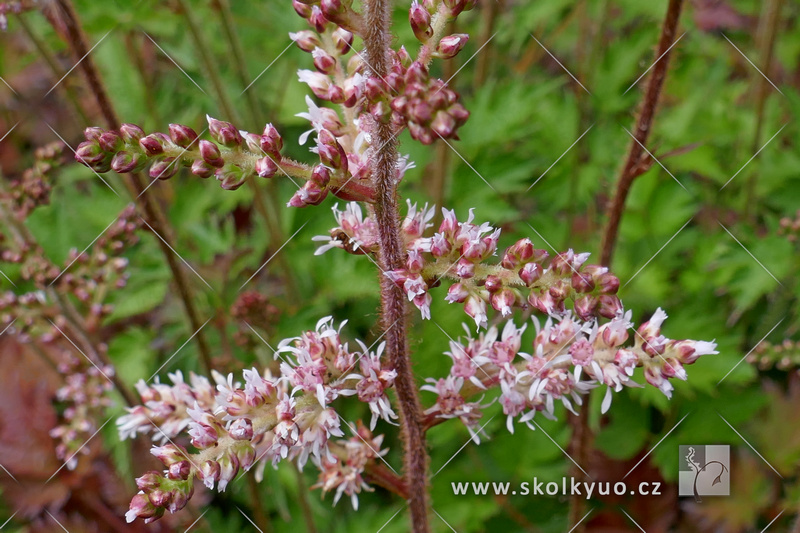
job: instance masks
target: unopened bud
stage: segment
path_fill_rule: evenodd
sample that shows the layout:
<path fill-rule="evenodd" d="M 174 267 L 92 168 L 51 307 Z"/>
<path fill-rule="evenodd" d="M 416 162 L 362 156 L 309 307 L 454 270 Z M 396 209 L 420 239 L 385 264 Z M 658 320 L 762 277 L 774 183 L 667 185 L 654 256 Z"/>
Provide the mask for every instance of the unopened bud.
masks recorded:
<path fill-rule="evenodd" d="M 271 157 L 266 156 L 256 161 L 255 167 L 255 171 L 259 177 L 266 178 L 270 178 L 274 176 L 278 169 L 278 167 Z"/>
<path fill-rule="evenodd" d="M 241 145 L 243 141 L 240 133 L 231 123 L 219 120 L 216 119 L 207 115 L 206 117 L 209 125 L 209 133 L 215 140 L 224 146 L 231 148 Z"/>
<path fill-rule="evenodd" d="M 305 30 L 294 33 L 289 33 L 290 38 L 297 44 L 299 48 L 306 52 L 311 52 L 318 47 L 322 45 L 318 37 L 313 31 Z"/>
<path fill-rule="evenodd" d="M 171 178 L 178 172 L 179 168 L 176 162 L 176 157 L 166 157 L 158 160 L 150 167 L 149 174 L 151 178 L 165 180 Z"/>
<path fill-rule="evenodd" d="M 197 134 L 193 129 L 181 124 L 169 124 L 169 133 L 172 141 L 177 145 L 183 148 L 188 148 L 197 140 Z"/>
<path fill-rule="evenodd" d="M 457 55 L 465 46 L 469 38 L 468 34 L 455 34 L 441 38 L 436 50 L 436 55 L 443 59 L 449 59 Z"/>
<path fill-rule="evenodd" d="M 212 142 L 204 140 L 199 141 L 199 148 L 200 154 L 204 161 L 213 167 L 220 168 L 224 165 L 224 160 L 222 159 L 220 151 L 216 144 Z"/>
<path fill-rule="evenodd" d="M 119 134 L 123 141 L 127 144 L 137 144 L 140 139 L 145 136 L 145 132 L 138 126 L 134 124 L 127 123 L 120 125 Z"/>
<path fill-rule="evenodd" d="M 431 14 L 415 0 L 412 5 L 409 11 L 409 22 L 416 37 L 421 42 L 426 43 L 433 34 L 433 30 L 431 26 Z"/>

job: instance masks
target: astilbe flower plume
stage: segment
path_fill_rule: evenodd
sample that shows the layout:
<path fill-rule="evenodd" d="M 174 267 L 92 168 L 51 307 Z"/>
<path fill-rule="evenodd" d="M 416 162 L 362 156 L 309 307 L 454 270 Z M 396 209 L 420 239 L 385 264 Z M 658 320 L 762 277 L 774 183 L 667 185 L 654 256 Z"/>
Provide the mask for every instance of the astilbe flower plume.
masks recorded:
<path fill-rule="evenodd" d="M 117 423 L 121 439 L 149 432 L 162 446 L 154 447 L 152 453 L 164 463 L 164 472 L 149 472 L 136 480 L 140 491 L 133 499 L 127 518 L 130 522 L 139 517 L 151 522 L 168 510 L 173 513 L 183 507 L 192 495 L 194 478 L 200 479 L 208 488 L 223 491 L 239 471 L 257 466 L 257 479 L 261 478 L 266 463 L 276 465 L 283 460 L 296 461 L 300 468 L 310 459 L 323 470 L 323 490 L 337 490 L 336 501 L 343 492 L 354 498 L 365 487 L 359 477 L 368 463 L 382 454 L 371 455 L 352 443 L 332 444 L 331 439 L 343 436 L 342 423 L 332 404 L 339 396 L 354 396 L 370 406 L 373 429 L 378 419 L 390 421 L 395 417 L 385 391 L 393 385 L 394 371 L 383 367 L 381 361 L 382 344 L 372 353 L 360 341 L 358 351 L 351 351 L 341 337 L 330 316 L 319 321 L 315 330 L 280 342 L 275 356 L 281 359 L 280 374 L 273 376 L 269 370 L 261 372 L 254 368 L 243 372 L 244 383 L 235 382 L 233 374 L 226 376 L 212 371 L 213 385 L 208 379 L 192 374 L 187 384 L 180 372 L 169 375 L 173 385 L 140 381 L 137 388 L 143 403 L 133 407 Z M 187 436 L 196 453 L 176 443 Z M 370 437 L 379 449 L 382 439 Z"/>
<path fill-rule="evenodd" d="M 459 222 L 454 211 L 443 209 L 444 217 L 438 231 L 431 237 L 422 237 L 434 212 L 426 206 L 421 210 L 409 203 L 408 212 L 402 226 L 407 249 L 405 268 L 386 272 L 387 276 L 402 288 L 409 298 L 421 311 L 423 318 L 430 318 L 431 289 L 441 284 L 442 280 L 454 280 L 445 298 L 449 303 L 463 303 L 466 313 L 473 318 L 478 326 L 486 327 L 488 305 L 508 317 L 514 308 L 532 308 L 546 314 L 564 312 L 566 300 L 573 300 L 575 314 L 586 320 L 596 316 L 611 318 L 617 316 L 623 307 L 616 294 L 620 281 L 604 267 L 585 264 L 590 254 L 576 254 L 571 250 L 555 255 L 551 260 L 548 251 L 536 248 L 529 239 L 519 240 L 505 251 L 499 264 L 486 264 L 487 260 L 496 255 L 500 231 L 486 223 L 475 225 L 472 209 L 466 222 Z M 315 253 L 322 253 L 332 248 L 341 248 L 351 253 L 375 252 L 374 222 L 369 216 L 364 217 L 359 206 L 351 202 L 343 212 L 333 207 L 338 226 L 331 230 L 331 237 L 314 237 L 324 243 Z"/>

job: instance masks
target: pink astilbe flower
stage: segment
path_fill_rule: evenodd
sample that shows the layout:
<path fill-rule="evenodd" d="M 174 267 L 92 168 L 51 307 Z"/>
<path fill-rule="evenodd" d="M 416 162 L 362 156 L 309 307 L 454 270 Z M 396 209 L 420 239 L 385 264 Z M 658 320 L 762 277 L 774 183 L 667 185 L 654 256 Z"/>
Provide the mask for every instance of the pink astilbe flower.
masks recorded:
<path fill-rule="evenodd" d="M 573 404 L 581 405 L 584 394 L 601 385 L 607 386 L 602 405 L 603 414 L 609 409 L 613 392 L 619 392 L 625 387 L 642 387 L 632 377 L 637 367 L 642 367 L 646 381 L 670 397 L 673 388 L 670 379 L 688 379 L 684 367 L 702 355 L 718 353 L 714 342 L 668 339 L 661 334 L 661 326 L 667 315 L 659 308 L 650 320 L 638 328 L 633 345 L 624 346 L 629 339 L 630 311 L 621 313 L 605 324 L 599 326 L 595 319 L 584 321 L 570 313 L 548 318 L 543 325 L 534 319 L 537 331 L 530 354 L 521 351 L 521 338 L 525 328 L 517 328 L 512 321 L 507 321 L 499 341 L 497 328 L 493 327 L 476 338 L 469 337 L 461 343 L 451 342 L 450 356 L 453 361 L 449 376 L 438 380 L 428 379 L 433 384 L 422 388 L 438 395 L 436 403 L 426 412 L 437 418 L 452 418 L 459 415 L 469 428 L 474 428 L 479 417 L 461 417 L 461 411 L 470 396 L 496 385 L 500 387 L 499 402 L 507 419 L 507 428 L 512 432 L 515 419 L 533 428 L 531 421 L 538 411 L 548 418 L 555 417 L 555 404 L 557 400 L 574 413 Z"/>
<path fill-rule="evenodd" d="M 381 419 L 389 422 L 397 418 L 386 392 L 394 383 L 396 372 L 386 367 L 382 359 L 383 343 L 372 353 L 359 341 L 359 351 L 350 351 L 330 316 L 318 321 L 315 330 L 281 341 L 275 356 L 283 359 L 278 377 L 255 368 L 243 371 L 244 384 L 235 380 L 233 374 L 225 376 L 213 372 L 216 388 L 206 379 L 192 374 L 187 384 L 179 371 L 169 375 L 173 385 L 139 383 L 137 388 L 145 404 L 131 408 L 117 423 L 122 438 L 148 433 L 165 445 L 153 449 L 153 454 L 164 463 L 165 473 L 149 472 L 138 485 L 141 491 L 133 500 L 127 518 L 156 519 L 166 509 L 173 513 L 184 506 L 192 494 L 192 479 L 197 476 L 206 487 L 224 491 L 240 471 L 257 466 L 256 477 L 261 478 L 265 464 L 277 465 L 281 461 L 296 461 L 301 468 L 310 459 L 326 472 L 332 472 L 337 459 L 330 440 L 342 437 L 341 420 L 331 404 L 340 396 L 353 396 L 367 404 L 372 415 L 371 428 Z M 330 478 L 326 485 L 353 497 L 366 487 L 360 475 L 367 463 L 381 455 L 360 449 L 355 443 L 345 443 L 350 455 L 339 475 Z M 172 442 L 184 432 L 197 452 L 191 453 Z M 382 436 L 372 443 L 379 448 Z"/>

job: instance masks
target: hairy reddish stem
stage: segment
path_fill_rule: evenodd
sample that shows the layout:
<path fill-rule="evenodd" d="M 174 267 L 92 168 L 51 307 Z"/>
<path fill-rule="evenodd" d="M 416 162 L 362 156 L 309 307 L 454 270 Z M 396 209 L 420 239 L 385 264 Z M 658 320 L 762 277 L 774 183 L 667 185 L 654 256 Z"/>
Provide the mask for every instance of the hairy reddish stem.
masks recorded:
<path fill-rule="evenodd" d="M 671 52 L 670 48 L 675 40 L 683 0 L 669 0 L 667 11 L 662 27 L 656 53 L 657 62 L 649 79 L 641 109 L 636 122 L 627 158 L 619 178 L 614 197 L 608 211 L 609 215 L 601 246 L 601 265 L 610 266 L 627 197 L 634 180 L 648 168 L 648 157 L 643 148 L 647 142 L 655 113 L 668 68 Z"/>
<path fill-rule="evenodd" d="M 404 472 L 413 531 L 417 533 L 429 532 L 427 482 L 428 457 L 422 421 L 422 409 L 411 366 L 407 335 L 406 299 L 402 289 L 385 276 L 381 276 L 381 322 L 385 335 L 387 356 L 397 375 L 395 382 L 404 441 Z M 384 271 L 395 270 L 404 267 L 405 252 L 400 232 L 400 219 L 397 201 L 396 181 L 398 157 L 395 138 L 391 124 L 377 121 L 373 124 L 372 143 L 374 150 L 371 159 L 372 177 L 376 194 L 374 206 L 379 238 L 379 266 Z M 371 76 L 385 77 L 389 70 L 391 2 L 387 0 L 369 0 L 365 2 L 366 20 L 364 40 L 367 60 Z"/>

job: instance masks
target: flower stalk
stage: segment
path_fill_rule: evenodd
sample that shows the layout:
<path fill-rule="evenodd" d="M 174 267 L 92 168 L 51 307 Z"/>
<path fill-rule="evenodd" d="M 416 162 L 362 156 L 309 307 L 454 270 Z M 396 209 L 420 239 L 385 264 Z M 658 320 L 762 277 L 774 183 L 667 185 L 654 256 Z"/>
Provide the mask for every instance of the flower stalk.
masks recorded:
<path fill-rule="evenodd" d="M 404 474 L 408 489 L 412 528 L 415 533 L 429 532 L 428 513 L 428 456 L 422 424 L 422 409 L 411 365 L 407 335 L 406 299 L 403 290 L 385 276 L 381 276 L 381 316 L 382 328 L 385 333 L 387 354 L 391 365 L 397 373 L 396 388 L 404 441 Z M 373 125 L 373 144 L 375 148 L 370 161 L 376 195 L 374 207 L 379 239 L 379 266 L 385 272 L 403 267 L 406 255 L 401 237 L 396 185 L 396 166 L 398 158 L 394 131 L 390 123 L 376 118 Z M 391 2 L 387 0 L 371 0 L 366 3 L 366 27 L 365 42 L 367 62 L 371 78 L 380 80 L 389 74 Z"/>

